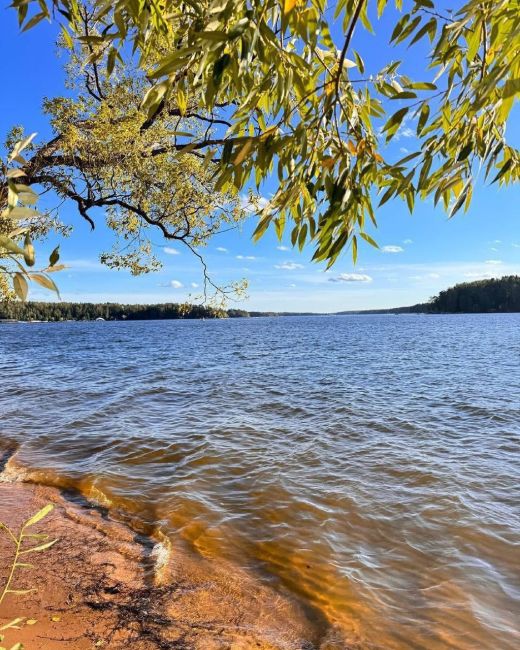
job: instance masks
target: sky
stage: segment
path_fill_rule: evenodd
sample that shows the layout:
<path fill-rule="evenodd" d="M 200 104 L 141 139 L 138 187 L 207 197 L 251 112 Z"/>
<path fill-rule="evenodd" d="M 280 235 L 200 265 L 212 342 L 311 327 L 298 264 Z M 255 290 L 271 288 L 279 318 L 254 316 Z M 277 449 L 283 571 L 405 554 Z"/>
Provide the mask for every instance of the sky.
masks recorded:
<path fill-rule="evenodd" d="M 293 250 L 288 241 L 279 242 L 272 231 L 255 244 L 250 238 L 256 222 L 252 214 L 239 230 L 218 235 L 201 251 L 216 282 L 222 284 L 245 278 L 249 281 L 248 299 L 228 306 L 250 310 L 327 312 L 394 307 L 423 302 L 454 283 L 520 273 L 520 187 L 485 186 L 481 183 L 476 189 L 471 207 L 466 214 L 461 211 L 450 221 L 441 207 L 435 208 L 432 201 L 418 202 L 412 216 L 402 201 L 390 201 L 377 211 L 378 229 L 369 232 L 380 245 L 379 251 L 362 242 L 356 266 L 348 250 L 329 271 L 311 261 L 312 249 Z M 62 261 L 68 268 L 56 276 L 63 300 L 72 301 L 137 303 L 182 302 L 200 296 L 202 276 L 199 262 L 183 246 L 164 241 L 158 234 L 153 239 L 156 253 L 164 265 L 159 272 L 133 278 L 127 271 L 113 271 L 99 264 L 99 254 L 111 248 L 111 233 L 103 226 L 102 215 L 97 214 L 97 226 L 93 232 L 77 213 L 73 204 L 65 203 L 60 209 L 61 220 L 74 226 L 73 234 L 65 240 L 55 235 L 38 245 L 37 252 L 42 260 L 59 242 Z M 0 73 L 4 82 L 0 100 L 0 125 L 3 136 L 15 124 L 22 124 L 28 133 L 36 131 L 40 139 L 48 136 L 51 130 L 41 110 L 42 98 L 65 95 L 63 61 L 55 54 L 56 27 L 45 23 L 25 33 L 20 33 L 12 10 L 0 9 Z M 381 38 L 358 31 L 354 45 L 364 56 L 369 72 L 398 57 L 384 45 Z M 415 149 L 414 124 L 405 123 L 392 143 L 390 152 L 396 159 Z M 510 144 L 520 145 L 520 112 L 517 104 L 508 125 Z M 410 74 L 417 73 L 420 56 L 412 56 L 407 52 L 403 70 Z M 49 300 L 53 297 L 43 289 L 31 288 L 30 299 Z M 261 190 L 266 201 L 276 188 L 273 181 Z M 45 206 L 57 205 L 52 196 L 45 196 Z M 429 80 L 423 73 L 420 80 Z"/>

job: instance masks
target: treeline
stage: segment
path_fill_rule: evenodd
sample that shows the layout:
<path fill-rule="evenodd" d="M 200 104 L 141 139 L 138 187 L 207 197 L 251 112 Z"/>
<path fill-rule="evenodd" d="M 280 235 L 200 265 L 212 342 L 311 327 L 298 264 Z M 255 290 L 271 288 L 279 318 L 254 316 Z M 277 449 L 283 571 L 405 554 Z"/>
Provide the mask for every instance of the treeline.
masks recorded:
<path fill-rule="evenodd" d="M 111 303 L 36 302 L 27 302 L 12 301 L 0 303 L 0 320 L 33 321 L 89 321 L 98 319 L 111 320 L 155 320 L 170 319 L 233 318 L 273 316 L 307 315 L 301 314 L 249 311 L 238 309 L 223 310 L 201 305 L 190 305 L 171 303 L 144 305 Z"/>
<path fill-rule="evenodd" d="M 488 279 L 458 284 L 441 292 L 426 303 L 422 303 L 411 306 L 387 309 L 341 312 L 339 314 L 375 314 L 428 313 L 432 314 L 449 313 L 505 313 L 520 312 L 520 276 L 512 275 L 499 278 Z"/>
<path fill-rule="evenodd" d="M 433 313 L 474 313 L 507 312 L 520 312 L 520 276 L 511 275 L 500 278 L 481 280 L 468 283 L 462 283 L 441 292 L 426 305 L 426 311 Z"/>
<path fill-rule="evenodd" d="M 184 305 L 171 303 L 147 305 L 127 305 L 115 303 L 104 303 L 100 304 L 90 303 L 54 302 L 29 302 L 23 303 L 16 301 L 0 303 L 0 319 L 9 319 L 27 321 L 35 320 L 56 321 L 76 320 L 83 321 L 95 320 L 99 318 L 106 320 L 134 320 L 220 318 L 228 316 L 227 312 L 202 305 Z"/>

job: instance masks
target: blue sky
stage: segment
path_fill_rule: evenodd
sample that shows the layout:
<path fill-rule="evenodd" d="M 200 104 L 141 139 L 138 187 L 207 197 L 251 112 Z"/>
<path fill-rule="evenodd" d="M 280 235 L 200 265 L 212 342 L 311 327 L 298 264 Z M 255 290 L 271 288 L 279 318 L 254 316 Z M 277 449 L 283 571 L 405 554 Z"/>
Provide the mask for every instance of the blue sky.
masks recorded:
<path fill-rule="evenodd" d="M 322 312 L 407 305 L 426 300 L 440 290 L 459 282 L 520 272 L 520 187 L 503 189 L 480 185 L 475 192 L 472 205 L 467 214 L 458 213 L 454 220 L 448 220 L 445 213 L 430 202 L 418 203 L 412 217 L 403 203 L 395 200 L 377 211 L 378 229 L 372 234 L 382 248 L 378 252 L 367 244 L 360 247 L 358 264 L 354 267 L 348 251 L 329 272 L 310 261 L 312 250 L 294 251 L 287 242 L 280 243 L 271 231 L 256 245 L 250 239 L 256 222 L 252 216 L 240 230 L 219 235 L 202 251 L 214 280 L 222 284 L 244 278 L 249 280 L 248 299 L 235 306 L 247 309 Z M 158 255 L 165 264 L 160 272 L 135 278 L 125 271 L 111 271 L 98 263 L 99 253 L 111 247 L 111 234 L 103 227 L 101 218 L 94 233 L 77 214 L 73 204 L 65 204 L 61 209 L 62 220 L 75 225 L 73 235 L 61 242 L 62 260 L 69 268 L 57 276 L 64 301 L 112 301 L 133 303 L 178 302 L 199 294 L 201 281 L 200 265 L 187 250 L 154 237 Z M 46 24 L 20 35 L 13 12 L 0 9 L 0 69 L 4 85 L 0 100 L 0 122 L 3 134 L 14 124 L 23 124 L 27 132 L 37 131 L 42 138 L 49 134 L 49 127 L 39 107 L 44 96 L 64 95 L 62 61 L 56 57 L 55 28 Z M 365 57 L 368 71 L 375 71 L 397 54 L 389 54 L 381 39 L 359 31 L 355 46 Z M 391 147 L 396 159 L 415 149 L 414 130 L 404 125 Z M 518 104 L 508 125 L 510 141 L 518 147 L 520 141 Z M 48 242 L 38 245 L 41 258 L 61 240 L 52 236 Z M 408 52 L 404 71 L 414 74 L 414 63 L 421 58 Z M 47 292 L 34 288 L 30 296 L 34 299 L 52 299 Z M 267 186 L 262 192 L 267 199 L 275 186 Z M 53 205 L 52 197 L 45 197 L 46 205 Z"/>

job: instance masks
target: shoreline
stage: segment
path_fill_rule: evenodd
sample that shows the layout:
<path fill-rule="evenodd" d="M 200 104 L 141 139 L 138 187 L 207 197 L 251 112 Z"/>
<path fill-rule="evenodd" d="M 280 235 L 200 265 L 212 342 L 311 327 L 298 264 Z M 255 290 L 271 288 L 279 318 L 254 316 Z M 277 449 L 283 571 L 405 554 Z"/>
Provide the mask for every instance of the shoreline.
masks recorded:
<path fill-rule="evenodd" d="M 0 520 L 15 529 L 47 503 L 53 503 L 54 511 L 34 527 L 34 532 L 43 532 L 59 540 L 51 549 L 31 556 L 35 568 L 17 571 L 14 589 L 37 589 L 26 595 L 8 595 L 0 608 L 0 626 L 19 616 L 37 623 L 5 632 L 7 647 L 21 641 L 28 650 L 88 650 L 95 648 L 150 650 L 166 650 L 177 648 L 200 650 L 326 650 L 356 648 L 334 629 L 324 632 L 324 622 L 315 620 L 312 614 L 290 594 L 261 583 L 248 573 L 224 562 L 216 563 L 194 555 L 173 540 L 157 540 L 134 531 L 124 524 L 112 520 L 106 508 L 96 506 L 80 495 L 41 485 L 11 479 L 8 461 L 0 487 Z M 0 583 L 3 587 L 13 548 L 6 535 L 0 533 Z"/>

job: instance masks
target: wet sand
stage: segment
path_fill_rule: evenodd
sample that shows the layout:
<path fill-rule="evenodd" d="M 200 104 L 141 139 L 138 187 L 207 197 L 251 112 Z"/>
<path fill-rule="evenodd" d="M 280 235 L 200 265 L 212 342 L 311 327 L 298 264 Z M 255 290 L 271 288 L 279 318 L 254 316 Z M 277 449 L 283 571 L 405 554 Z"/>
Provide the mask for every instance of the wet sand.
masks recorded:
<path fill-rule="evenodd" d="M 49 502 L 56 506 L 50 515 L 34 527 L 34 532 L 43 532 L 59 542 L 44 552 L 25 557 L 36 566 L 32 569 L 21 569 L 17 572 L 13 589 L 37 588 L 35 592 L 21 596 L 9 594 L 0 608 L 0 625 L 20 616 L 37 622 L 6 633 L 7 648 L 20 640 L 28 650 L 85 650 L 95 648 L 146 650 L 183 648 L 197 650 L 239 650 L 251 648 L 269 650 L 355 648 L 331 632 L 325 640 L 319 632 L 320 625 L 304 607 L 289 594 L 259 583 L 250 575 L 231 565 L 211 563 L 174 544 L 170 546 L 134 532 L 129 528 L 110 519 L 108 512 L 87 502 L 78 494 L 62 492 L 54 488 L 19 482 L 0 482 L 0 520 L 15 530 L 30 516 Z M 0 584 L 4 584 L 14 549 L 6 534 L 0 534 Z"/>

